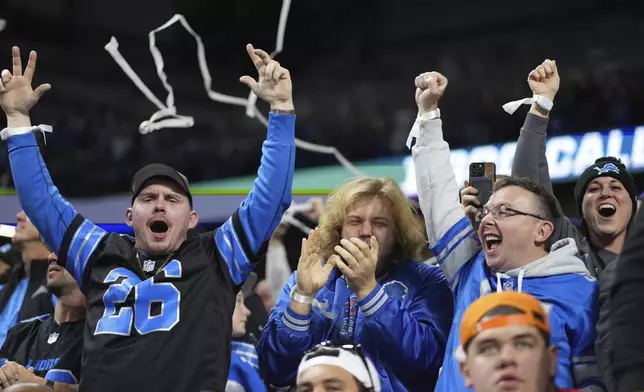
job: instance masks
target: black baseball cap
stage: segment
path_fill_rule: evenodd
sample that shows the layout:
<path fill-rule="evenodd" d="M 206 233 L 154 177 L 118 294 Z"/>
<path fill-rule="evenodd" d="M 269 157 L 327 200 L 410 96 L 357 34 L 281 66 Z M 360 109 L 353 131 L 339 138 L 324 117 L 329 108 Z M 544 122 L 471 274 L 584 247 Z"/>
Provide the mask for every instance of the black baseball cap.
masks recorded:
<path fill-rule="evenodd" d="M 169 179 L 178 184 L 180 188 L 184 191 L 189 200 L 191 207 L 193 202 L 191 193 L 189 189 L 189 184 L 187 179 L 184 175 L 173 168 L 167 165 L 159 163 L 154 163 L 145 166 L 135 173 L 133 177 L 131 189 L 132 193 L 132 203 L 148 181 L 155 177 L 164 177 Z"/>

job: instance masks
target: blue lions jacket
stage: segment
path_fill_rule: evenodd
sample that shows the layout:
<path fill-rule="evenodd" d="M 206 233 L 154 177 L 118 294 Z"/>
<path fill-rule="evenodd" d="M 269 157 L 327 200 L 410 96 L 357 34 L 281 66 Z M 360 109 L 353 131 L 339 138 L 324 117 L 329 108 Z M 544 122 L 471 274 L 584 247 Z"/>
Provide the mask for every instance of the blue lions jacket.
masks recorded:
<path fill-rule="evenodd" d="M 436 391 L 443 392 L 466 391 L 456 355 L 459 348 L 459 327 L 464 312 L 476 299 L 493 291 L 513 290 L 527 292 L 540 300 L 547 312 L 551 329 L 552 341 L 558 348 L 558 372 L 555 382 L 559 388 L 577 388 L 586 391 L 604 391 L 594 351 L 595 327 L 598 315 L 598 286 L 596 281 L 588 272 L 583 262 L 576 257 L 578 250 L 575 241 L 571 238 L 561 240 L 554 244 L 549 254 L 523 267 L 503 273 L 493 271 L 487 265 L 476 234 L 465 214 L 458 198 L 459 192 L 451 166 L 449 146 L 443 139 L 440 119 L 425 119 L 420 117 L 413 126 L 419 127 L 417 143 L 412 149 L 420 204 L 425 218 L 429 241 L 455 297 L 455 315 L 451 330 L 446 353 Z"/>
<path fill-rule="evenodd" d="M 289 295 L 296 282 L 296 272 L 291 276 L 284 287 L 280 298 L 261 334 L 258 344 L 260 371 L 264 379 L 272 385 L 282 388 L 295 384 L 298 366 L 304 353 L 315 345 L 327 340 L 338 341 L 347 340 L 361 344 L 366 355 L 374 362 L 381 380 L 383 391 L 432 390 L 444 355 L 448 331 L 453 315 L 453 299 L 446 281 L 439 268 L 416 262 L 408 261 L 392 265 L 387 273 L 378 279 L 378 284 L 371 294 L 359 301 L 347 286 L 346 282 L 335 269 L 328 282 L 318 293 L 316 299 L 322 304 L 314 307 L 308 316 L 299 315 L 289 308 Z M 354 309 L 355 317 L 350 317 L 350 309 Z"/>
<path fill-rule="evenodd" d="M 257 353 L 255 347 L 251 344 L 242 342 L 232 341 L 231 362 L 225 392 L 265 392 L 266 388 L 259 374 L 258 367 Z"/>

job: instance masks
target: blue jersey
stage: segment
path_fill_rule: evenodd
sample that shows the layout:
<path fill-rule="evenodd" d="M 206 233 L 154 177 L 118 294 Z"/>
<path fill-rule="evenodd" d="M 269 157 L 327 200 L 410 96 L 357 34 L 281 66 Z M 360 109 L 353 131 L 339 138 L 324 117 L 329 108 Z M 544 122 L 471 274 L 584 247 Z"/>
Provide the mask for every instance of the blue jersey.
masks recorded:
<path fill-rule="evenodd" d="M 321 305 L 314 307 L 308 316 L 299 315 L 289 308 L 290 293 L 296 282 L 296 272 L 291 276 L 259 339 L 258 346 L 260 369 L 266 381 L 277 387 L 287 387 L 295 383 L 297 369 L 303 354 L 315 345 L 327 340 L 359 343 L 377 368 L 383 391 L 431 390 L 435 384 L 438 370 L 443 359 L 448 330 L 453 316 L 453 299 L 440 268 L 410 261 L 392 265 L 387 273 L 378 279 L 378 284 L 371 294 L 359 301 L 347 286 L 346 280 L 333 273 L 328 282 L 315 296 Z"/>

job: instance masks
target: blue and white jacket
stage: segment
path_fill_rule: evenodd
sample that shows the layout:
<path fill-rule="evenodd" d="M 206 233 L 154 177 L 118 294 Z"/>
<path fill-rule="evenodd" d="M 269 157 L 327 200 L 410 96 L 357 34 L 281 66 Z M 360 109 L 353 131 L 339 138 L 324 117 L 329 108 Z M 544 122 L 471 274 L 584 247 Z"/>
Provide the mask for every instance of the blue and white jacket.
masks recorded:
<path fill-rule="evenodd" d="M 382 384 L 382 391 L 432 390 L 442 361 L 449 327 L 453 314 L 453 299 L 445 278 L 439 268 L 418 262 L 408 261 L 392 265 L 386 274 L 379 278 L 376 288 L 366 297 L 359 301 L 347 286 L 346 282 L 335 269 L 326 285 L 317 293 L 316 298 L 321 305 L 314 306 L 311 313 L 305 317 L 289 309 L 290 293 L 296 282 L 296 271 L 289 279 L 259 339 L 258 348 L 260 371 L 265 380 L 276 387 L 284 388 L 295 384 L 297 369 L 304 353 L 315 345 L 327 340 L 355 342 L 361 344 L 365 353 L 375 364 Z"/>
<path fill-rule="evenodd" d="M 258 361 L 256 348 L 252 344 L 236 341 L 232 341 L 231 362 L 225 392 L 265 392 L 266 388 L 259 374 L 258 367 Z"/>
<path fill-rule="evenodd" d="M 581 260 L 576 257 L 578 251 L 575 241 L 571 238 L 558 241 L 552 248 L 550 254 L 523 267 L 503 273 L 495 272 L 487 266 L 477 235 L 466 216 L 459 200 L 459 192 L 451 166 L 449 146 L 443 139 L 441 120 L 418 117 L 415 123 L 419 136 L 412 152 L 420 204 L 425 218 L 429 241 L 455 297 L 455 315 L 448 342 L 447 351 L 436 390 L 440 392 L 455 392 L 467 390 L 459 370 L 459 364 L 454 355 L 459 346 L 459 326 L 464 312 L 476 299 L 493 291 L 514 290 L 530 293 L 541 301 L 548 312 L 553 342 L 558 348 L 559 359 L 556 383 L 559 388 L 577 388 L 587 391 L 604 391 L 594 352 L 595 329 L 598 313 L 598 285 Z"/>

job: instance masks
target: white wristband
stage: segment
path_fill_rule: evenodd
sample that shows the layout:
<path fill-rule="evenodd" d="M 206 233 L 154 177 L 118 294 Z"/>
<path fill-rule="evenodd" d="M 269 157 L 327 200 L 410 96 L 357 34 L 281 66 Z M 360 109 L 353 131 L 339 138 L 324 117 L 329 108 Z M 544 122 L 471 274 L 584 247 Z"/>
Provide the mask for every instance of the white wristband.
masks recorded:
<path fill-rule="evenodd" d="M 553 103 L 548 97 L 537 95 L 535 95 L 531 98 L 525 98 L 518 100 L 509 102 L 503 105 L 503 109 L 509 114 L 513 114 L 522 104 L 529 105 L 535 103 L 542 109 L 546 111 L 551 111 L 553 107 Z"/>
<path fill-rule="evenodd" d="M 297 286 L 293 286 L 291 290 L 290 297 L 293 301 L 303 304 L 312 306 L 316 301 L 316 299 L 312 297 L 304 296 L 296 293 Z"/>
<path fill-rule="evenodd" d="M 40 125 L 28 127 L 10 128 L 4 128 L 0 133 L 0 138 L 4 141 L 13 136 L 18 135 L 30 133 L 37 130 L 42 132 L 44 137 L 46 132 L 48 133 L 52 133 L 53 129 L 50 125 L 41 124 Z M 46 144 L 46 138 L 45 141 Z"/>
<path fill-rule="evenodd" d="M 420 135 L 420 131 L 419 130 L 420 128 L 415 122 L 408 136 L 406 143 L 407 148 L 411 150 L 414 139 L 418 139 Z M 430 120 L 440 118 L 441 114 L 440 113 L 440 109 L 437 108 L 420 116 L 419 114 L 417 117 L 416 122 L 420 120 Z"/>

